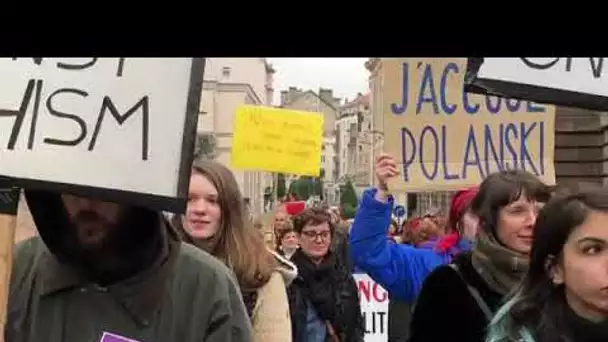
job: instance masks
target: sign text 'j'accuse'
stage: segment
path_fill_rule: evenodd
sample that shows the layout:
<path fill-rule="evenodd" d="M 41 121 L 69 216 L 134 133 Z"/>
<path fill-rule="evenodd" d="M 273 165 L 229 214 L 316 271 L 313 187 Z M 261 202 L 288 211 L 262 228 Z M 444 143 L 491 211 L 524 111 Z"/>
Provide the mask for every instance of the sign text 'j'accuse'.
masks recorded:
<path fill-rule="evenodd" d="M 547 129 L 542 114 L 546 112 L 546 107 L 532 102 L 488 96 L 480 96 L 470 97 L 469 93 L 462 91 L 459 102 L 449 101 L 448 92 L 454 90 L 447 85 L 450 74 L 457 74 L 461 71 L 456 63 L 449 63 L 441 70 L 433 70 L 431 64 L 418 63 L 418 68 L 425 67 L 419 84 L 410 84 L 410 64 L 402 63 L 402 98 L 400 102 L 391 104 L 391 115 L 408 115 L 408 106 L 415 105 L 415 115 L 432 114 L 450 116 L 459 111 L 475 117 L 475 121 L 466 128 L 466 139 L 459 139 L 450 134 L 450 124 L 430 124 L 417 128 L 401 127 L 401 140 L 404 181 L 409 182 L 408 168 L 418 162 L 422 175 L 430 181 L 440 179 L 448 180 L 467 179 L 468 172 L 475 172 L 483 178 L 493 171 L 500 171 L 508 169 L 523 169 L 538 175 L 545 174 L 545 134 Z M 515 121 L 499 123 L 484 123 L 484 118 L 477 113 L 487 113 L 488 117 L 497 116 L 514 115 L 515 111 L 521 118 L 527 114 L 537 115 L 538 120 Z M 462 160 L 454 160 L 455 156 L 448 155 L 448 150 L 463 152 L 458 154 Z M 432 75 L 442 75 L 439 79 Z M 462 131 L 463 126 L 457 128 Z"/>

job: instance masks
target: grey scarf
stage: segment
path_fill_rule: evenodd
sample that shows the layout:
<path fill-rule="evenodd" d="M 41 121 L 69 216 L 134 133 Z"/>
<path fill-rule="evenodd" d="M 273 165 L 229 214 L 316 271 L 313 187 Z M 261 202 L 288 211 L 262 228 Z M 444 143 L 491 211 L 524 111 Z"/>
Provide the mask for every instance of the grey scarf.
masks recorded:
<path fill-rule="evenodd" d="M 484 231 L 480 231 L 472 254 L 472 265 L 481 277 L 492 290 L 503 295 L 509 294 L 519 283 L 523 278 L 528 269 L 529 261 L 528 255 L 516 252 L 507 248 L 498 242 L 495 237 L 488 234 Z"/>

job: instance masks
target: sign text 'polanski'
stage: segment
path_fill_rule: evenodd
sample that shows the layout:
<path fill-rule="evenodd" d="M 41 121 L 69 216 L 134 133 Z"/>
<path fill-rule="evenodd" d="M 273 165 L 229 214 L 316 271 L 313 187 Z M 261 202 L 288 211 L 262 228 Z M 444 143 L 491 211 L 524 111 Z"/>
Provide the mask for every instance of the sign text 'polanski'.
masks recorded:
<path fill-rule="evenodd" d="M 546 168 L 544 155 L 546 130 L 544 122 L 539 120 L 531 122 L 507 122 L 496 125 L 486 124 L 468 126 L 466 140 L 462 141 L 450 138 L 448 122 L 438 125 L 429 122 L 419 131 L 414 132 L 406 126 L 401 127 L 403 161 L 404 167 L 403 178 L 408 181 L 408 169 L 414 163 L 419 163 L 422 173 L 428 181 L 434 181 L 440 177 L 446 180 L 465 179 L 471 168 L 483 178 L 493 171 L 519 168 L 527 170 L 539 176 L 545 174 Z M 502 110 L 511 113 L 524 111 L 530 113 L 544 113 L 547 107 L 532 102 L 488 96 L 471 100 L 468 92 L 463 92 L 459 102 L 447 100 L 448 91 L 447 80 L 449 76 L 460 72 L 457 63 L 448 63 L 440 70 L 434 70 L 432 64 L 420 64 L 418 68 L 423 68 L 423 74 L 420 84 L 410 84 L 410 68 L 415 67 L 407 63 L 402 63 L 403 84 L 401 102 L 391 104 L 392 115 L 408 115 L 408 106 L 415 106 L 414 115 L 425 115 L 450 116 L 460 109 L 473 117 L 480 112 L 487 112 L 493 115 L 501 115 Z M 448 145 L 462 144 L 463 159 L 456 162 L 448 160 Z M 529 143 L 532 139 L 539 142 L 536 149 L 531 152 Z M 434 75 L 441 75 L 438 80 Z"/>

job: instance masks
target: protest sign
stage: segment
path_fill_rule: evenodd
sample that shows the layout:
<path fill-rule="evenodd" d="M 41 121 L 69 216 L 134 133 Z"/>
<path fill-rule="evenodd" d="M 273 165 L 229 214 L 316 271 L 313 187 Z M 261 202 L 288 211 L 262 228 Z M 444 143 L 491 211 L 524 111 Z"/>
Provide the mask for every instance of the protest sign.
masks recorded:
<path fill-rule="evenodd" d="M 474 93 L 491 94 L 540 102 L 603 111 L 608 110 L 608 73 L 603 67 L 604 57 L 567 58 L 553 57 L 549 58 L 523 57 L 521 58 L 473 58 L 469 60 L 466 90 Z"/>
<path fill-rule="evenodd" d="M 400 166 L 401 175 L 390 184 L 393 191 L 447 191 L 478 184 L 491 172 L 509 169 L 522 169 L 531 172 L 550 185 L 555 184 L 555 174 L 553 161 L 554 145 L 555 108 L 550 105 L 541 105 L 534 102 L 471 94 L 464 91 L 464 77 L 468 61 L 463 58 L 439 58 L 435 59 L 408 58 L 404 59 L 382 59 L 382 72 L 383 82 L 382 94 L 384 141 L 384 150 L 396 158 Z"/>
<path fill-rule="evenodd" d="M 112 201 L 126 202 L 179 213 L 185 209 L 198 115 L 205 59 L 195 58 L 0 58 L 0 176 L 10 177 L 15 185 L 44 188 Z"/>
<path fill-rule="evenodd" d="M 362 273 L 355 273 L 353 276 L 356 282 L 359 293 L 361 309 L 364 321 L 365 331 L 365 342 L 386 342 L 388 339 L 388 305 L 389 299 L 386 291 L 366 274 Z"/>
<path fill-rule="evenodd" d="M 232 154 L 232 166 L 235 168 L 273 172 L 277 172 L 318 177 L 321 169 L 321 152 L 323 140 L 323 125 L 324 119 L 321 113 L 290 110 L 260 106 L 245 105 L 238 108 L 235 115 Z"/>

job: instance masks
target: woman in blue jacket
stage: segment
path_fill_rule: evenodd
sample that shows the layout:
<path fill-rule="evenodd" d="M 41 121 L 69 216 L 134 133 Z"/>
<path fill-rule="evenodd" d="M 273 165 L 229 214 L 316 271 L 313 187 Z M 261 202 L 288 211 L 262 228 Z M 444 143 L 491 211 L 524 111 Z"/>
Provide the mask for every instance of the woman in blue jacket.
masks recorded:
<path fill-rule="evenodd" d="M 392 243 L 386 238 L 390 223 L 394 200 L 388 191 L 387 180 L 398 174 L 395 160 L 387 154 L 382 154 L 378 159 L 376 165 L 376 174 L 379 184 L 378 189 L 369 189 L 364 192 L 355 217 L 350 236 L 351 253 L 356 267 L 367 274 L 389 292 L 391 299 L 395 299 L 409 304 L 413 304 L 422 286 L 423 281 L 432 270 L 439 266 L 450 262 L 455 255 L 471 248 L 471 243 L 466 239 L 461 238 L 460 232 L 464 230 L 462 223 L 468 212 L 469 205 L 476 192 L 476 188 L 461 191 L 454 196 L 450 210 L 448 229 L 448 234 L 435 241 L 435 245 L 430 248 L 418 248 L 408 245 Z"/>

